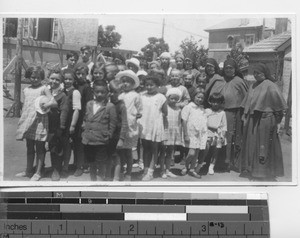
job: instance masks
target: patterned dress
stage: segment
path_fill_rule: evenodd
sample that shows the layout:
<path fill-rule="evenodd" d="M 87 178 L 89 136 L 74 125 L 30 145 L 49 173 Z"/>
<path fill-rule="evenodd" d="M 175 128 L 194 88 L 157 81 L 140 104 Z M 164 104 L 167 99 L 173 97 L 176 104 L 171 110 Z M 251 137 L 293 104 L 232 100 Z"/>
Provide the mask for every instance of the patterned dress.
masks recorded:
<path fill-rule="evenodd" d="M 142 94 L 143 111 L 143 115 L 139 121 L 140 127 L 140 138 L 143 139 L 155 142 L 161 142 L 165 140 L 165 135 L 163 121 L 162 107 L 166 100 L 165 96 L 159 93 L 152 95 L 151 95 L 147 93 L 143 95 Z"/>
<path fill-rule="evenodd" d="M 181 124 L 181 109 L 177 107 L 178 108 L 173 108 L 168 105 L 168 114 L 167 118 L 168 122 L 168 127 L 166 130 L 166 141 L 163 143 L 166 145 L 183 145 L 182 122 Z"/>
<path fill-rule="evenodd" d="M 217 111 L 213 111 L 210 109 L 206 109 L 207 120 L 208 130 L 208 136 L 210 143 L 212 146 L 216 146 L 216 148 L 220 148 L 223 146 L 227 145 L 226 135 L 227 127 L 227 123 L 225 111 L 221 110 Z"/>
<path fill-rule="evenodd" d="M 182 109 L 182 120 L 187 121 L 187 131 L 190 142 L 184 146 L 193 149 L 199 149 L 203 150 L 206 148 L 207 136 L 207 118 L 205 112 L 205 110 L 201 107 L 197 106 L 194 102 L 190 102 L 189 104 Z"/>
<path fill-rule="evenodd" d="M 127 112 L 128 129 L 128 136 L 125 138 L 123 146 L 124 149 L 130 149 L 137 146 L 137 142 L 139 137 L 139 127 L 137 121 L 137 117 L 136 119 L 137 114 L 142 114 L 143 106 L 142 108 L 142 103 L 140 95 L 136 92 L 135 91 L 131 91 L 129 92 L 123 92 L 123 93 L 119 95 L 119 100 L 123 100 L 124 101 Z"/>
<path fill-rule="evenodd" d="M 33 88 L 30 86 L 24 89 L 24 93 L 25 99 L 24 104 L 22 110 L 23 111 L 17 127 L 16 138 L 18 140 L 28 139 L 40 141 L 46 141 L 48 134 L 48 114 L 41 114 L 35 111 L 35 99 L 42 95 L 45 95 L 46 86 L 44 85 L 37 88 Z"/>

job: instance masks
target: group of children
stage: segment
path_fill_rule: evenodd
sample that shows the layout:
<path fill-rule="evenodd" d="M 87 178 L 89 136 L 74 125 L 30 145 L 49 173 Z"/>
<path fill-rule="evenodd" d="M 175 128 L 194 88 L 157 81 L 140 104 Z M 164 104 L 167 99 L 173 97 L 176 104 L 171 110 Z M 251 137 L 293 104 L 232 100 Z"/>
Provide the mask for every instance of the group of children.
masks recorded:
<path fill-rule="evenodd" d="M 161 178 L 177 177 L 171 170 L 171 163 L 174 158 L 175 149 L 179 146 L 183 150 L 189 150 L 184 160 L 184 167 L 181 172 L 182 175 L 188 174 L 197 178 L 201 178 L 199 171 L 203 165 L 208 149 L 214 150 L 209 169 L 209 174 L 214 174 L 214 166 L 220 150 L 226 143 L 225 135 L 227 129 L 225 112 L 221 109 L 225 99 L 221 94 L 215 93 L 209 97 L 208 102 L 212 107 L 204 108 L 205 77 L 200 74 L 196 79 L 190 72 L 183 73 L 176 69 L 172 69 L 165 85 L 162 85 L 162 75 L 155 69 L 150 70 L 146 73 L 141 73 L 136 65 L 129 61 L 125 70 L 113 63 L 105 63 L 84 61 L 74 64 L 78 59 L 78 55 L 71 53 L 67 55 L 68 66 L 63 69 L 51 69 L 48 76 L 48 86 L 42 83 L 45 77 L 44 70 L 40 67 L 29 67 L 24 76 L 30 79 L 31 85 L 24 90 L 25 99 L 17 131 L 17 139 L 21 140 L 26 139 L 27 153 L 27 161 L 26 170 L 16 175 L 22 177 L 29 177 L 33 182 L 42 179 L 46 150 L 46 143 L 48 143 L 53 171 L 51 178 L 56 181 L 69 175 L 69 165 L 72 149 L 74 154 L 74 162 L 76 169 L 74 176 L 81 176 L 85 169 L 89 172 L 92 181 L 101 180 L 130 181 L 133 167 L 133 150 L 137 148 L 139 156 L 142 147 L 142 154 L 139 158 L 143 172 L 142 181 L 152 180 L 156 165 L 160 164 Z M 90 49 L 82 48 L 82 58 L 87 57 L 86 52 Z M 37 162 L 34 168 L 35 154 Z"/>

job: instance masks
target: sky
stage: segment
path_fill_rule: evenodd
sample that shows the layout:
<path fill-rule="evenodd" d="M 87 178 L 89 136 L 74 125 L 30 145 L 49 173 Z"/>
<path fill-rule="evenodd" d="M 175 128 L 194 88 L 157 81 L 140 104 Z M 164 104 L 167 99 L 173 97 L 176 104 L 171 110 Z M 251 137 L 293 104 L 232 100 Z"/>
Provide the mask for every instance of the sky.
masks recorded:
<path fill-rule="evenodd" d="M 192 36 L 198 41 L 200 45 L 208 46 L 208 33 L 203 30 L 227 19 L 221 16 L 214 18 L 204 17 L 200 15 L 137 15 L 101 15 L 99 18 L 99 25 L 116 25 L 116 31 L 122 35 L 120 49 L 140 51 L 148 42 L 148 37 L 155 37 L 162 38 L 163 19 L 165 19 L 164 36 L 165 42 L 169 43 L 170 52 L 174 52 L 179 49 L 179 46 L 183 40 Z"/>
<path fill-rule="evenodd" d="M 163 19 L 165 19 L 164 36 L 165 42 L 169 43 L 170 51 L 173 53 L 180 48 L 178 47 L 184 39 L 189 38 L 193 36 L 196 41 L 199 41 L 199 45 L 203 45 L 208 48 L 208 33 L 203 30 L 230 18 L 240 18 L 241 16 L 218 14 L 212 15 L 196 14 L 198 15 L 190 14 L 157 14 L 147 15 L 143 14 L 121 15 L 114 14 L 106 15 L 104 14 L 98 17 L 99 21 L 99 25 L 116 25 L 116 31 L 122 35 L 121 44 L 118 48 L 122 49 L 140 51 L 148 42 L 148 37 L 162 37 Z"/>

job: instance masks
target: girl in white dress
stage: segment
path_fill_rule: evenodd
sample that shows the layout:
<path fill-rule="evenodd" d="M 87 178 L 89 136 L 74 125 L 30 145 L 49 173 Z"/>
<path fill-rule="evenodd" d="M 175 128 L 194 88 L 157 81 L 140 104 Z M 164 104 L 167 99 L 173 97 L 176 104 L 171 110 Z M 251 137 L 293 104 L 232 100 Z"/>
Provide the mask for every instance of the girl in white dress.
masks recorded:
<path fill-rule="evenodd" d="M 185 167 L 181 172 L 184 176 L 189 170 L 189 174 L 197 178 L 201 178 L 201 176 L 195 171 L 195 167 L 200 150 L 205 151 L 207 139 L 207 119 L 203 105 L 204 99 L 204 95 L 201 91 L 197 89 L 194 99 L 194 101 L 189 103 L 188 105 L 183 108 L 181 117 L 183 121 L 182 123 L 183 127 L 184 139 L 185 143 L 185 147 L 189 148 L 188 154 L 186 158 Z"/>
<path fill-rule="evenodd" d="M 153 179 L 154 168 L 158 158 L 158 147 L 159 143 L 164 141 L 165 139 L 164 127 L 163 118 L 167 116 L 167 108 L 166 97 L 162 94 L 158 92 L 158 88 L 160 84 L 159 78 L 152 76 L 148 76 L 145 80 L 145 85 L 147 92 L 142 95 L 143 111 L 143 115 L 140 120 L 140 137 L 142 141 L 143 149 L 144 170 L 144 174 L 143 181 L 148 181 Z"/>

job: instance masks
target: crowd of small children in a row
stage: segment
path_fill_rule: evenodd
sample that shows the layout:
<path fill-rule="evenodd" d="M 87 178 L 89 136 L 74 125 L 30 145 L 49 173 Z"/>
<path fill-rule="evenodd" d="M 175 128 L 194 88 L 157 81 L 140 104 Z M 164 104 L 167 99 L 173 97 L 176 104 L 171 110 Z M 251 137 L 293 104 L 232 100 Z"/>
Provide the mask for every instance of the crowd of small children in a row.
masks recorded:
<path fill-rule="evenodd" d="M 139 167 L 144 171 L 141 180 L 146 181 L 152 180 L 156 164 L 160 165 L 160 174 L 162 178 L 177 177 L 171 170 L 171 164 L 174 159 L 174 152 L 178 147 L 183 157 L 184 164 L 181 174 L 201 178 L 200 169 L 207 161 L 208 150 L 210 153 L 208 174 L 214 174 L 214 166 L 219 158 L 222 150 L 231 155 L 226 157 L 225 164 L 230 171 L 235 161 L 235 152 L 225 147 L 241 146 L 242 139 L 237 137 L 237 127 L 241 127 L 241 123 L 236 122 L 237 112 L 227 108 L 226 103 L 226 89 L 229 81 L 224 80 L 226 72 L 233 71 L 233 78 L 239 82 L 233 85 L 242 85 L 243 89 L 239 89 L 235 92 L 230 91 L 231 97 L 241 98 L 236 107 L 239 112 L 243 101 L 247 101 L 248 84 L 237 72 L 236 63 L 230 59 L 224 62 L 223 78 L 215 59 L 208 59 L 203 71 L 195 69 L 190 59 L 180 54 L 176 55 L 176 67 L 170 65 L 171 55 L 166 51 L 155 61 L 149 63 L 149 67 L 143 66 L 137 58 L 127 59 L 124 65 L 111 62 L 90 61 L 91 49 L 85 45 L 81 50 L 81 61 L 77 52 L 68 52 L 67 57 L 68 66 L 49 70 L 47 83 L 43 83 L 45 78 L 45 71 L 39 66 L 29 67 L 24 76 L 30 80 L 31 85 L 24 89 L 24 102 L 17 130 L 17 139 L 21 140 L 26 139 L 27 153 L 27 161 L 26 170 L 15 176 L 28 177 L 33 181 L 39 181 L 43 176 L 47 143 L 50 154 L 53 171 L 51 177 L 54 182 L 70 175 L 69 166 L 72 150 L 76 167 L 75 176 L 81 176 L 85 169 L 90 173 L 91 180 L 122 181 L 130 181 L 133 167 L 133 150 L 137 150 Z M 283 116 L 279 112 L 286 108 L 283 100 L 281 110 L 276 110 L 278 119 Z M 226 124 L 231 114 L 235 114 L 233 122 Z M 244 167 L 242 172 L 247 173 L 248 167 Z M 239 115 L 238 120 L 243 121 Z"/>

